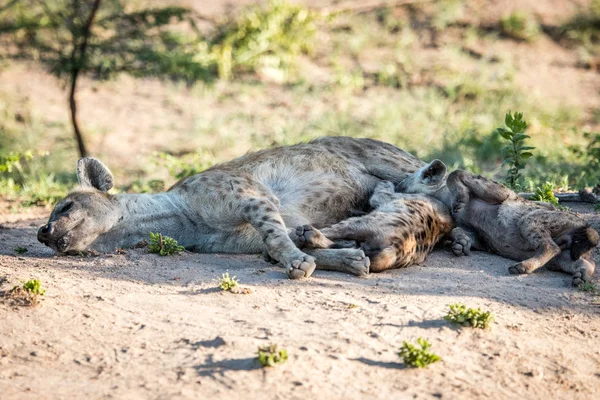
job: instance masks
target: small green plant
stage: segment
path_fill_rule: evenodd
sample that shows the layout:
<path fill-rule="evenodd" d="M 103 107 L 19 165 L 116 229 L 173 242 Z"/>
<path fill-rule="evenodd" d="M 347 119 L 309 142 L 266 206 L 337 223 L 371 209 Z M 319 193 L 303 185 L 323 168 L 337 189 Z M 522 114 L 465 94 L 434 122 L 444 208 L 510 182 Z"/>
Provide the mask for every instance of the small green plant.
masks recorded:
<path fill-rule="evenodd" d="M 520 171 L 525 168 L 526 162 L 533 154 L 531 152 L 535 147 L 525 145 L 525 139 L 530 138 L 530 136 L 524 133 L 527 127 L 527 123 L 523 118 L 523 114 L 518 112 L 513 114 L 509 111 L 505 117 L 505 123 L 506 127 L 499 127 L 496 131 L 501 137 L 509 142 L 502 150 L 504 156 L 504 160 L 501 166 L 508 165 L 509 167 L 505 181 L 507 185 L 512 189 L 517 189 L 521 179 Z"/>
<path fill-rule="evenodd" d="M 600 204 L 596 204 L 595 206 L 594 204 L 594 211 L 599 212 L 600 212 Z"/>
<path fill-rule="evenodd" d="M 21 281 L 21 285 L 16 285 L 10 290 L 3 292 L 2 297 L 18 305 L 25 306 L 33 306 L 37 304 L 40 296 L 45 296 L 46 290 L 42 286 L 40 281 L 37 279 L 31 279 L 27 281 Z"/>
<path fill-rule="evenodd" d="M 558 200 L 554 194 L 553 189 L 553 184 L 549 183 L 545 183 L 540 187 L 536 188 L 532 200 L 544 202 L 549 203 L 553 205 L 558 206 L 559 204 Z"/>
<path fill-rule="evenodd" d="M 14 248 L 15 253 L 19 254 L 23 254 L 27 252 L 29 250 L 25 247 L 19 247 L 21 246 Z"/>
<path fill-rule="evenodd" d="M 222 279 L 219 287 L 224 291 L 231 291 L 231 290 L 239 285 L 239 282 L 237 281 L 235 276 L 231 277 L 230 277 L 229 273 L 225 273 L 222 275 Z"/>
<path fill-rule="evenodd" d="M 272 344 L 264 347 L 259 347 L 257 352 L 258 358 L 259 363 L 264 367 L 272 367 L 278 364 L 281 364 L 286 362 L 288 358 L 287 350 L 283 349 L 278 349 L 276 344 Z"/>
<path fill-rule="evenodd" d="M 546 182 L 542 186 L 535 189 L 533 197 L 531 199 L 534 201 L 538 201 L 547 203 L 551 204 L 560 210 L 567 211 L 570 209 L 559 204 L 559 200 L 554 194 L 554 184 Z"/>
<path fill-rule="evenodd" d="M 447 321 L 454 324 L 467 327 L 486 329 L 490 327 L 490 325 L 493 320 L 493 316 L 491 312 L 483 312 L 480 308 L 476 309 L 468 308 L 464 305 L 459 303 L 449 305 L 450 311 L 444 318 Z"/>
<path fill-rule="evenodd" d="M 515 11 L 501 19 L 501 30 L 503 34 L 517 40 L 530 41 L 536 38 L 540 32 L 540 26 L 533 16 L 517 11 Z"/>
<path fill-rule="evenodd" d="M 430 344 L 427 340 L 418 337 L 417 342 L 420 348 L 406 341 L 404 341 L 402 346 L 399 351 L 398 355 L 402 358 L 404 363 L 412 367 L 423 368 L 433 363 L 440 361 L 442 359 L 437 355 L 428 351 Z"/>
<path fill-rule="evenodd" d="M 45 295 L 46 291 L 46 289 L 42 288 L 42 286 L 40 280 L 36 279 L 31 279 L 23 283 L 22 288 L 22 289 L 26 291 L 35 295 L 39 295 L 41 296 Z"/>
<path fill-rule="evenodd" d="M 185 250 L 184 246 L 179 246 L 176 240 L 167 236 L 163 236 L 161 233 L 154 233 L 150 232 L 150 242 L 147 250 L 151 253 L 157 253 L 162 256 L 169 256 L 180 252 Z"/>
<path fill-rule="evenodd" d="M 589 282 L 585 282 L 578 286 L 578 290 L 595 294 L 600 292 L 596 283 L 587 281 Z"/>

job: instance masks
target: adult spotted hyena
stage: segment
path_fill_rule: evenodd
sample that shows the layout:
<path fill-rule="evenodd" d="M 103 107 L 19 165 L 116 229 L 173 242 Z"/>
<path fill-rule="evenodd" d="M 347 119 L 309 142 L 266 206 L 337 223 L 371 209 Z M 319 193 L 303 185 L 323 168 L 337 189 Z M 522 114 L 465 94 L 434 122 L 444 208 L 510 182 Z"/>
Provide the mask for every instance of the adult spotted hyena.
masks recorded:
<path fill-rule="evenodd" d="M 181 180 L 166 192 L 158 194 L 123 194 L 113 195 L 106 193 L 113 185 L 113 178 L 108 168 L 95 158 L 85 158 L 78 161 L 77 170 L 80 186 L 56 205 L 47 224 L 38 230 L 38 240 L 60 253 L 94 250 L 104 252 L 120 247 L 130 247 L 148 236 L 152 230 L 174 238 L 187 249 L 198 252 L 257 253 L 266 250 L 271 257 L 283 264 L 291 278 L 309 277 L 316 267 L 315 256 L 320 267 L 362 274 L 368 272 L 369 260 L 361 250 L 353 249 L 300 251 L 289 237 L 290 229 L 300 225 L 320 227 L 336 224 L 352 215 L 353 211 L 365 209 L 376 185 L 383 180 L 398 183 L 425 165 L 423 161 L 392 145 L 376 140 L 341 137 L 326 137 L 308 143 L 259 151 L 213 167 L 201 173 Z M 426 177 L 421 185 L 429 185 Z"/>
<path fill-rule="evenodd" d="M 559 210 L 549 204 L 531 201 L 524 199 L 508 188 L 490 179 L 461 170 L 453 171 L 446 179 L 442 179 L 446 169 L 440 166 L 426 171 L 419 171 L 409 176 L 397 186 L 397 190 L 412 193 L 427 193 L 445 203 L 450 209 L 457 226 L 451 233 L 453 240 L 452 251 L 458 255 L 468 255 L 471 248 L 490 251 L 519 262 L 509 267 L 509 272 L 515 274 L 528 274 L 545 265 L 550 269 L 563 271 L 572 275 L 574 286 L 590 279 L 596 267 L 591 257 L 592 249 L 599 244 L 599 235 L 588 223 L 573 213 Z M 432 184 L 425 186 L 422 182 L 424 173 L 438 174 L 438 178 L 429 180 Z"/>
<path fill-rule="evenodd" d="M 370 200 L 370 205 L 375 209 L 367 215 L 350 218 L 339 223 L 319 230 L 309 225 L 299 226 L 290 236 L 300 248 L 337 248 L 340 240 L 345 247 L 350 242 L 363 250 L 370 260 L 370 272 L 376 272 L 423 263 L 436 244 L 453 230 L 454 224 L 447 206 L 432 197 L 418 194 L 394 193 L 394 183 L 385 181 L 378 184 Z"/>

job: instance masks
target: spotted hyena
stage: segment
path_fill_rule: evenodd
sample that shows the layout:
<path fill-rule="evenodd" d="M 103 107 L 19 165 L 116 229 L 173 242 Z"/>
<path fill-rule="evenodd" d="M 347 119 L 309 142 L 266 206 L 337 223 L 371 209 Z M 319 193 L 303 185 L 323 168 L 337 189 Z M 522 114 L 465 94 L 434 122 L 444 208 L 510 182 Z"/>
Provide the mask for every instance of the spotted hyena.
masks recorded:
<path fill-rule="evenodd" d="M 490 179 L 461 170 L 457 170 L 448 175 L 447 179 L 432 179 L 433 184 L 426 186 L 422 184 L 423 178 L 419 170 L 397 185 L 397 190 L 406 192 L 427 193 L 440 200 L 449 207 L 457 226 L 451 233 L 453 252 L 458 255 L 468 255 L 471 248 L 490 251 L 519 262 L 509 267 L 509 272 L 515 274 L 528 274 L 545 265 L 550 269 L 563 271 L 572 275 L 574 286 L 590 279 L 596 267 L 591 257 L 592 249 L 599 244 L 599 235 L 588 223 L 573 213 L 559 210 L 550 204 L 531 201 L 524 199 L 508 188 Z M 445 174 L 445 168 L 428 169 L 441 177 Z"/>
<path fill-rule="evenodd" d="M 333 225 L 368 207 L 368 201 L 378 183 L 385 179 L 397 184 L 416 171 L 427 166 L 425 162 L 394 146 L 377 140 L 342 137 L 325 137 L 307 143 L 258 151 L 215 166 L 201 173 L 181 180 L 166 192 L 157 194 L 109 194 L 108 190 L 113 186 L 113 178 L 108 168 L 97 159 L 85 158 L 78 161 L 77 170 L 80 186 L 56 205 L 47 224 L 38 230 L 38 240 L 61 254 L 89 250 L 108 252 L 120 247 L 129 247 L 157 231 L 174 238 L 187 249 L 198 252 L 243 253 L 258 253 L 266 250 L 271 257 L 283 265 L 291 278 L 309 277 L 316 266 L 361 274 L 369 271 L 369 260 L 361 249 L 299 249 L 288 236 L 295 226 L 306 225 L 320 227 Z M 430 184 L 426 177 L 421 184 L 426 187 Z"/>
<path fill-rule="evenodd" d="M 347 246 L 349 241 L 353 245 L 362 249 L 370 259 L 370 272 L 378 272 L 395 268 L 400 268 L 422 263 L 438 241 L 450 233 L 454 225 L 448 209 L 443 203 L 429 196 L 413 194 L 394 193 L 394 183 L 387 181 L 378 183 L 369 204 L 375 209 L 367 215 L 350 218 L 339 223 L 319 230 L 309 225 L 299 226 L 291 235 L 297 245 L 302 248 L 334 248 L 340 246 L 340 240 L 343 246 Z"/>

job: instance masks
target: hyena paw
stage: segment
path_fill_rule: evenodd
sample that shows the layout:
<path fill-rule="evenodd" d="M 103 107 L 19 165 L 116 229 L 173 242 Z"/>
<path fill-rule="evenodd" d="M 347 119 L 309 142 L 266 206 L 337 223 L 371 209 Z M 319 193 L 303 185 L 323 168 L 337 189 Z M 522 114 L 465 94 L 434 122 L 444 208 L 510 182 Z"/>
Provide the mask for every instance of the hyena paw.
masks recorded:
<path fill-rule="evenodd" d="M 455 239 L 452 243 L 452 252 L 457 256 L 466 256 L 470 255 L 472 243 L 471 239 L 467 236 L 462 236 Z"/>
<path fill-rule="evenodd" d="M 523 262 L 519 262 L 509 267 L 508 269 L 511 274 L 528 274 L 530 273 L 530 269 Z"/>
<path fill-rule="evenodd" d="M 454 217 L 461 213 L 464 209 L 466 205 L 466 202 L 461 200 L 457 200 L 453 205 L 451 211 L 452 216 Z"/>
<path fill-rule="evenodd" d="M 303 253 L 299 252 L 300 253 L 291 258 L 287 261 L 282 261 L 283 266 L 285 267 L 288 274 L 289 278 L 293 279 L 297 279 L 306 278 L 310 277 L 314 271 L 316 267 L 315 260 L 314 258 Z"/>
<path fill-rule="evenodd" d="M 362 250 L 354 249 L 345 249 L 341 251 L 347 252 L 342 262 L 345 268 L 347 268 L 347 272 L 351 273 L 358 276 L 365 276 L 369 274 L 370 260 L 365 254 Z"/>
<path fill-rule="evenodd" d="M 265 250 L 263 253 L 263 258 L 265 262 L 268 262 L 272 264 L 277 264 L 278 262 L 276 259 L 272 258 L 268 252 L 268 251 Z"/>
<path fill-rule="evenodd" d="M 328 248 L 333 243 L 325 237 L 319 230 L 315 228 L 310 225 L 304 225 L 302 226 L 298 226 L 295 230 L 291 235 L 292 239 L 296 245 L 300 248 L 306 247 L 315 248 Z"/>
<path fill-rule="evenodd" d="M 573 286 L 578 286 L 582 284 L 591 280 L 594 270 L 595 265 L 586 260 L 581 259 L 577 261 L 580 265 L 573 274 L 573 278 L 572 282 Z"/>
<path fill-rule="evenodd" d="M 390 181 L 385 181 L 385 180 L 378 183 L 374 191 L 375 193 L 378 192 L 389 192 L 394 193 L 395 189 L 394 183 Z"/>

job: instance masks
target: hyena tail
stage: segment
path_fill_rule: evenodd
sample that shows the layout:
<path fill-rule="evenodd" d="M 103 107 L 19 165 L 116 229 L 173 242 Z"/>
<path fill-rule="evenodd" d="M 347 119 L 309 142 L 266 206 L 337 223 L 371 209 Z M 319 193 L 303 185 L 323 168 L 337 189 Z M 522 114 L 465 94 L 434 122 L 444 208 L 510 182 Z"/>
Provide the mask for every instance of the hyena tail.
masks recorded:
<path fill-rule="evenodd" d="M 572 260 L 577 260 L 584 254 L 590 250 L 597 246 L 600 241 L 600 237 L 597 231 L 588 225 L 580 228 L 574 231 L 571 238 L 571 244 L 570 255 Z"/>

